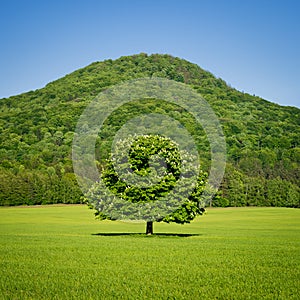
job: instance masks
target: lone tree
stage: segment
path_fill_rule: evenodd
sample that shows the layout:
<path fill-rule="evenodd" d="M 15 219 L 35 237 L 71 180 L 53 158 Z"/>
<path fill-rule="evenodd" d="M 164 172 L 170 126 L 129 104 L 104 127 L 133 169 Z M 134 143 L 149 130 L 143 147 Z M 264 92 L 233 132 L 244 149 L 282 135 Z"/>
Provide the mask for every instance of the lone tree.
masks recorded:
<path fill-rule="evenodd" d="M 86 199 L 91 207 L 96 210 L 95 215 L 101 220 L 105 219 L 114 220 L 120 219 L 131 220 L 146 220 L 146 234 L 153 234 L 153 222 L 174 222 L 182 224 L 188 223 L 198 215 L 203 215 L 205 203 L 200 199 L 206 183 L 207 174 L 201 171 L 198 167 L 194 168 L 196 157 L 186 151 L 179 151 L 178 145 L 168 138 L 157 135 L 143 135 L 137 137 L 131 136 L 116 143 L 115 152 L 106 163 L 99 182 L 95 183 L 86 195 Z"/>

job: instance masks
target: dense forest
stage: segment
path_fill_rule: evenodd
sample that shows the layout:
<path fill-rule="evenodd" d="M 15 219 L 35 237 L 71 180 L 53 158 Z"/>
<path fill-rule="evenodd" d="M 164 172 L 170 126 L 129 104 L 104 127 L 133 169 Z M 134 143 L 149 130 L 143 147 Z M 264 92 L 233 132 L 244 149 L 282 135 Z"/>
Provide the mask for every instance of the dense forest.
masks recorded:
<path fill-rule="evenodd" d="M 205 98 L 218 116 L 226 136 L 227 150 L 227 163 L 225 175 L 220 190 L 211 205 L 220 206 L 275 206 L 300 207 L 299 171 L 300 167 L 300 109 L 293 107 L 285 107 L 264 100 L 259 97 L 238 91 L 210 73 L 187 61 L 167 55 L 156 55 L 139 54 L 101 62 L 95 62 L 64 77 L 48 84 L 44 88 L 0 100 L 0 205 L 8 205 L 62 203 L 82 203 L 82 194 L 73 172 L 71 151 L 74 132 L 78 118 L 86 107 L 98 93 L 113 85 L 129 79 L 149 77 L 159 77 L 166 78 L 187 84 Z M 175 106 L 154 102 L 145 104 L 141 101 L 130 107 L 125 106 L 113 114 L 99 137 L 99 143 L 105 144 L 119 128 L 119 120 L 127 119 L 139 113 L 167 111 L 169 115 L 184 123 L 196 139 L 204 161 L 204 170 L 209 164 L 209 147 L 201 128 L 190 119 L 188 113 Z M 99 168 L 103 162 L 99 159 Z"/>

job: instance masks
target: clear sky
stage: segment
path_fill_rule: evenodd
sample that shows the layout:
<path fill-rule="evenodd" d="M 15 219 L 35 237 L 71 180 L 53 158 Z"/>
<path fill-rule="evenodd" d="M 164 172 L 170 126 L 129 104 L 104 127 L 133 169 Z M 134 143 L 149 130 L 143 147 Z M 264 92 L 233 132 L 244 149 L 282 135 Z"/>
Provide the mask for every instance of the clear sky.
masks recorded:
<path fill-rule="evenodd" d="M 32 1 L 0 0 L 0 98 L 40 88 L 46 84 L 90 63 L 110 58 L 115 59 L 121 56 L 142 53 L 166 53 L 186 59 L 222 78 L 233 87 L 283 105 L 290 105 L 300 107 L 300 1 L 294 0 L 273 1 L 269 0 L 212 1 L 206 0 L 153 0 L 149 1 L 125 0 L 94 0 L 75 1 L 66 0 Z"/>

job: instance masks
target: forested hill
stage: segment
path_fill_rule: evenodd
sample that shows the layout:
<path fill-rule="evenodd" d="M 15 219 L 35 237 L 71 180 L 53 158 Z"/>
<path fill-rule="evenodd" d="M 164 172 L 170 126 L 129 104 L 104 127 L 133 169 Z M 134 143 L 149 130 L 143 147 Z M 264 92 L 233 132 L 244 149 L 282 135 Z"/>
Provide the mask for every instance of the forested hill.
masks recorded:
<path fill-rule="evenodd" d="M 88 103 L 101 91 L 108 87 L 129 79 L 145 77 L 162 77 L 188 84 L 203 96 L 210 104 L 221 121 L 226 136 L 228 156 L 226 172 L 219 195 L 213 204 L 224 206 L 234 206 L 255 205 L 300 207 L 299 171 L 300 153 L 300 109 L 293 107 L 284 107 L 236 90 L 200 67 L 184 60 L 167 55 L 153 55 L 139 54 L 101 62 L 95 62 L 64 77 L 48 84 L 44 88 L 0 100 L 0 205 L 38 204 L 55 203 L 80 203 L 81 193 L 74 176 L 72 167 L 71 150 L 73 134 L 78 118 Z"/>

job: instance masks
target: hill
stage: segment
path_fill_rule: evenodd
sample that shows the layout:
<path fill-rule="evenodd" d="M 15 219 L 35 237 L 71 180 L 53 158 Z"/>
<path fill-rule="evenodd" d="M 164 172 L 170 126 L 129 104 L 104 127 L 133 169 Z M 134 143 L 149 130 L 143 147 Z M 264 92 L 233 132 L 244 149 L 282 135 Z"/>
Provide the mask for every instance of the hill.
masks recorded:
<path fill-rule="evenodd" d="M 98 93 L 111 86 L 126 80 L 145 77 L 161 77 L 185 83 L 193 88 L 207 100 L 219 118 L 226 136 L 228 154 L 226 172 L 219 195 L 212 204 L 222 206 L 242 206 L 255 205 L 300 207 L 299 173 L 300 151 L 299 139 L 300 109 L 293 107 L 284 107 L 236 90 L 214 75 L 187 61 L 167 55 L 156 55 L 139 54 L 101 62 L 95 62 L 64 77 L 48 84 L 44 88 L 0 100 L 0 205 L 38 204 L 55 203 L 81 203 L 81 193 L 73 173 L 71 154 L 72 139 L 77 121 L 86 106 Z M 106 135 L 101 140 L 108 138 L 118 126 L 116 118 L 113 118 Z M 194 128 L 194 132 L 199 132 L 199 145 L 205 149 L 205 140 L 201 139 L 200 129 Z M 143 110 L 142 105 L 137 105 L 136 109 Z"/>

